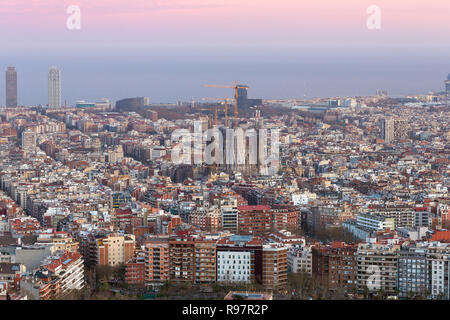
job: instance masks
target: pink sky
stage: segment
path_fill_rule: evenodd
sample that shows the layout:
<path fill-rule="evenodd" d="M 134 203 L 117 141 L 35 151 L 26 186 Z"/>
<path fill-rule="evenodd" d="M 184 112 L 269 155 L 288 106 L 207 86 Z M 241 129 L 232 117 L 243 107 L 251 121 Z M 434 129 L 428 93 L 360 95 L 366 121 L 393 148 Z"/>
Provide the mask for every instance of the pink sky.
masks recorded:
<path fill-rule="evenodd" d="M 437 46 L 447 45 L 450 33 L 450 0 L 444 0 L 339 0 L 319 0 L 311 1 L 289 0 L 93 0 L 0 0 L 0 36 L 7 39 L 11 45 L 35 47 L 40 44 L 57 43 L 61 45 L 80 45 L 92 43 L 107 45 L 113 43 L 175 43 L 182 42 L 208 45 L 223 44 L 273 44 L 296 45 L 335 44 L 341 45 L 382 44 L 395 45 L 424 43 Z M 82 17 L 82 31 L 70 31 L 66 29 L 67 7 L 74 4 L 80 5 Z M 367 7 L 371 5 L 378 5 L 382 11 L 382 29 L 377 32 L 366 29 Z"/>

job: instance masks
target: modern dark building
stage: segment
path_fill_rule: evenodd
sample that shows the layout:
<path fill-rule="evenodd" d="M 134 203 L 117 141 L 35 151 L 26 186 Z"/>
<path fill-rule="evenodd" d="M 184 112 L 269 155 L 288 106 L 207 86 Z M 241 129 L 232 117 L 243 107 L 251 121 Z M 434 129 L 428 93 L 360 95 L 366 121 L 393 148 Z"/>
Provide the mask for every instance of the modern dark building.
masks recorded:
<path fill-rule="evenodd" d="M 147 97 L 135 97 L 133 98 L 128 98 L 120 100 L 116 102 L 116 109 L 120 111 L 121 110 L 126 111 L 124 110 L 129 110 L 131 111 L 144 106 L 149 105 L 149 98 Z"/>
<path fill-rule="evenodd" d="M 6 72 L 6 107 L 17 107 L 18 104 L 17 99 L 17 73 L 14 67 L 8 67 L 7 71 Z"/>
<path fill-rule="evenodd" d="M 248 93 L 247 95 L 248 86 L 244 85 L 238 85 L 237 94 L 237 99 L 238 109 L 240 110 L 247 109 L 248 107 Z"/>
<path fill-rule="evenodd" d="M 258 106 L 262 105 L 263 101 L 262 99 L 247 99 L 247 105 L 250 109 L 250 107 Z"/>

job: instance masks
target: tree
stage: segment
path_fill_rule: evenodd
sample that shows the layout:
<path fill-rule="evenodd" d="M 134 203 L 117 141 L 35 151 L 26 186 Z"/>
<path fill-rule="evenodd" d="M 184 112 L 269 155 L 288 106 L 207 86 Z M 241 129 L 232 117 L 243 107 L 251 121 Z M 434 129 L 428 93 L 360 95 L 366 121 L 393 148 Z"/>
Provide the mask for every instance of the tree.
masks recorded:
<path fill-rule="evenodd" d="M 328 288 L 321 283 L 320 279 L 303 272 L 297 273 L 288 273 L 288 289 L 290 292 L 294 292 L 293 298 L 301 299 L 302 300 L 311 298 L 318 299 L 326 298 L 328 294 L 329 296 Z"/>
<path fill-rule="evenodd" d="M 364 299 L 367 299 L 365 300 L 369 299 L 369 289 L 366 285 L 365 287 L 364 285 L 363 292 Z"/>
<path fill-rule="evenodd" d="M 103 279 L 102 283 L 100 287 L 100 291 L 103 292 L 110 292 L 110 287 L 107 276 L 105 275 Z"/>
<path fill-rule="evenodd" d="M 162 297 L 166 297 L 168 298 L 171 293 L 173 286 L 172 282 L 167 280 L 166 280 L 162 286 L 161 286 L 159 291 L 158 296 Z"/>
<path fill-rule="evenodd" d="M 116 280 L 122 283 L 125 282 L 126 265 L 124 264 L 120 264 L 120 265 L 113 267 L 112 274 L 115 280 Z"/>

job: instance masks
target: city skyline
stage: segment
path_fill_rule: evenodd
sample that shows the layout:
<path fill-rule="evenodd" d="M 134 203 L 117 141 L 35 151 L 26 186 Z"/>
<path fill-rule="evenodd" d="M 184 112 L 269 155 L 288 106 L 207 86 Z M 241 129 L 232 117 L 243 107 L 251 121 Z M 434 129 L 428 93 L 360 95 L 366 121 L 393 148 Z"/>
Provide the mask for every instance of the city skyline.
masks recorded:
<path fill-rule="evenodd" d="M 70 97 L 63 97 L 61 94 L 61 69 L 57 69 L 58 75 L 52 73 L 53 67 L 51 67 L 47 76 L 47 96 L 46 103 L 40 99 L 33 103 L 24 103 L 20 105 L 38 106 L 39 105 L 51 105 L 50 98 L 54 96 L 55 101 L 60 101 L 55 103 L 55 106 L 60 106 L 66 103 L 69 105 L 75 105 L 77 101 L 89 100 L 94 101 L 99 101 L 106 97 L 116 101 L 125 97 L 140 96 L 149 96 L 145 91 L 134 91 L 134 94 L 127 94 L 126 91 L 121 95 L 116 93 L 112 95 L 91 94 L 75 95 L 72 93 L 66 94 Z M 378 94 L 381 89 L 377 88 L 371 91 L 366 90 L 362 93 L 354 94 L 350 92 L 346 94 L 314 95 L 307 95 L 306 93 L 308 88 L 305 86 L 303 95 L 299 89 L 297 95 L 277 97 L 262 93 L 263 99 L 289 99 L 337 97 L 373 96 Z M 410 95 L 425 94 L 431 92 L 443 92 L 449 96 L 449 79 L 450 73 L 445 77 L 443 87 L 442 80 L 436 79 L 432 82 L 438 83 L 434 89 L 428 90 L 418 90 L 414 92 L 405 92 L 401 94 L 388 90 L 389 88 L 383 87 L 388 92 L 390 96 L 397 97 Z M 10 93 L 11 97 L 15 97 L 16 104 L 11 104 L 11 106 L 17 106 L 17 101 L 19 97 L 17 93 L 18 87 L 25 92 L 29 92 L 29 88 L 25 88 L 21 82 L 21 76 L 17 82 L 17 70 L 13 67 L 8 67 L 5 79 L 7 79 L 9 73 L 15 77 L 14 81 L 10 82 Z M 191 100 L 192 96 L 180 96 L 176 94 L 175 90 L 170 91 L 174 93 L 165 100 L 154 100 L 154 96 L 150 96 L 151 103 L 174 103 L 180 101 L 187 101 Z M 209 95 L 207 90 L 201 87 L 205 86 L 200 84 L 199 88 L 195 88 L 199 94 L 195 96 L 198 101 Z M 39 81 L 33 88 L 35 90 L 40 87 L 43 87 L 43 81 Z M 253 85 L 251 87 L 252 92 L 261 92 L 261 89 Z M 7 85 L 5 80 L 5 99 L 6 99 Z M 155 88 L 149 88 L 150 93 L 156 91 Z M 24 99 L 30 101 L 35 100 L 25 97 Z M 71 81 L 69 73 L 69 83 L 72 83 L 73 79 Z M 71 92 L 72 86 L 67 90 Z M 226 91 L 221 89 L 224 95 Z M 25 82 L 29 81 L 25 77 Z M 49 80 L 52 76 L 53 80 Z M 446 72 L 439 72 L 446 74 Z M 231 81 L 228 83 L 231 85 Z M 42 92 L 39 94 L 42 96 Z"/>
<path fill-rule="evenodd" d="M 187 318 L 278 317 L 291 306 L 295 315 L 306 313 L 301 300 L 307 300 L 313 315 L 328 309 L 333 317 L 356 310 L 335 305 L 338 299 L 360 307 L 370 301 L 450 301 L 450 0 L 313 0 L 0 0 L 0 68 L 6 75 L 0 78 L 0 307 L 14 300 L 115 302 L 137 301 L 129 307 L 96 308 L 101 312 L 123 310 L 127 320 L 136 307 L 161 312 L 169 319 Z M 51 306 L 43 311 L 46 316 L 65 316 Z M 392 303 L 400 309 L 402 317 L 411 307 Z M 374 308 L 384 320 L 388 314 L 385 308 Z M 333 299 L 331 308 L 322 308 L 310 300 L 323 304 Z"/>
<path fill-rule="evenodd" d="M 150 96 L 154 102 L 172 102 L 211 95 L 201 86 L 206 83 L 230 83 L 236 80 L 251 84 L 253 95 L 265 98 L 319 97 L 345 95 L 350 96 L 369 95 L 381 88 L 388 90 L 392 95 L 404 95 L 441 90 L 442 80 L 449 72 L 450 43 L 444 41 L 450 32 L 449 22 L 450 4 L 447 0 L 435 0 L 432 7 L 425 0 L 401 1 L 380 0 L 375 3 L 381 9 L 381 29 L 369 30 L 366 23 L 369 16 L 367 9 L 374 4 L 370 1 L 352 0 L 337 1 L 322 0 L 311 3 L 289 0 L 274 2 L 263 0 L 202 0 L 132 1 L 81 1 L 75 2 L 47 0 L 28 1 L 4 0 L 5 6 L 0 7 L 0 34 L 5 41 L 1 45 L 0 59 L 20 70 L 19 92 L 24 93 L 24 105 L 46 104 L 47 90 L 41 80 L 45 75 L 47 66 L 58 65 L 65 73 L 64 98 L 70 105 L 79 99 L 91 100 L 107 97 L 113 100 L 131 96 Z M 69 5 L 77 5 L 80 10 L 81 24 L 79 29 L 70 30 L 67 26 Z M 4 95 L 4 86 L 2 82 L 0 95 Z"/>

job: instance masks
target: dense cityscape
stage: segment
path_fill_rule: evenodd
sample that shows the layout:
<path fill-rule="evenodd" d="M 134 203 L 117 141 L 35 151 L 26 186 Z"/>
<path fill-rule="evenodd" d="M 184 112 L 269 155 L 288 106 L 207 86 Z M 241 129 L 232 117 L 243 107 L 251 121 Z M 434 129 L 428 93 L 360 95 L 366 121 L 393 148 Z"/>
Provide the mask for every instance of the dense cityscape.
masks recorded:
<path fill-rule="evenodd" d="M 48 105 L 22 106 L 18 104 L 17 79 L 21 75 L 12 67 L 7 67 L 5 107 L 0 107 L 0 300 L 54 300 L 67 299 L 100 300 L 209 299 L 213 300 L 342 299 L 423 299 L 450 300 L 450 152 L 450 76 L 442 81 L 444 90 L 402 97 L 390 97 L 386 90 L 380 89 L 372 96 L 277 100 L 250 98 L 252 84 L 204 85 L 211 88 L 228 88 L 230 98 L 183 101 L 173 104 L 151 103 L 151 97 L 132 97 L 113 102 L 107 99 L 95 102 L 81 100 L 72 106 L 62 103 L 61 71 L 54 66 L 48 72 Z M 239 143 L 238 131 L 246 132 Z M 173 156 L 182 152 L 183 162 Z"/>

